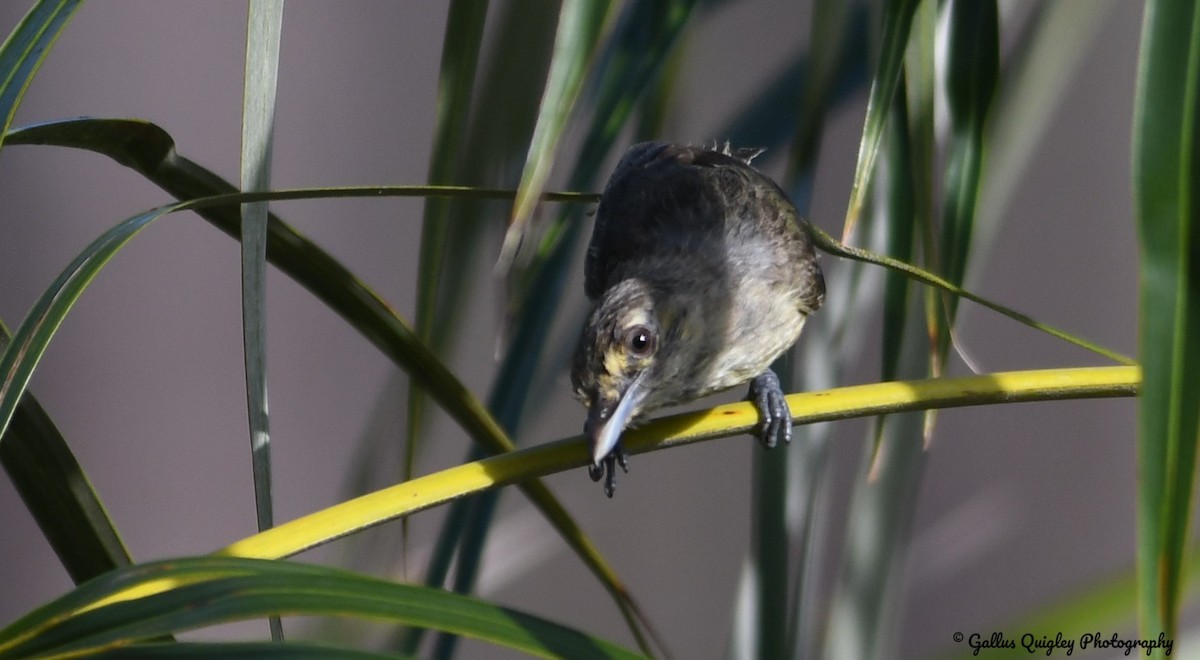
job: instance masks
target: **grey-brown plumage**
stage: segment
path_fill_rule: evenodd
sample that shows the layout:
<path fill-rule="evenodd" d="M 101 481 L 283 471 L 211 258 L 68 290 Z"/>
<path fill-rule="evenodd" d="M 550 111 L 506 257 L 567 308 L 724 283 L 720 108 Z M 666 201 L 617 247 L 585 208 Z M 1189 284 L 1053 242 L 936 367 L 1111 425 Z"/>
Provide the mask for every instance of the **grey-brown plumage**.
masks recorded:
<path fill-rule="evenodd" d="M 807 316 L 822 306 L 825 283 L 802 219 L 781 188 L 748 164 L 758 151 L 715 149 L 651 142 L 634 145 L 620 162 L 602 194 L 585 263 L 585 293 L 596 303 L 581 335 L 572 366 L 572 381 L 578 398 L 589 408 L 585 431 L 593 446 L 592 478 L 606 477 L 605 491 L 612 496 L 616 464 L 626 465 L 619 438 L 624 428 L 657 408 L 688 401 L 750 381 L 750 397 L 759 409 L 762 424 L 759 435 L 766 447 L 791 437 L 791 419 L 778 380 L 768 366 L 797 340 Z"/>

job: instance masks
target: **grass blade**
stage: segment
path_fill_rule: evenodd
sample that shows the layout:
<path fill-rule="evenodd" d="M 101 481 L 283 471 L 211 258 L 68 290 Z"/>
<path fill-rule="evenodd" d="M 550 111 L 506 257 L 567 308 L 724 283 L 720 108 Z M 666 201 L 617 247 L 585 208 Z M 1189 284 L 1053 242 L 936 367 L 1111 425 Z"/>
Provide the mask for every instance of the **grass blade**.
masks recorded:
<path fill-rule="evenodd" d="M 254 202 L 242 206 L 241 248 L 242 290 L 242 316 L 248 420 L 257 527 L 261 531 L 273 525 L 269 422 L 266 371 L 266 258 L 268 223 L 268 202 Z M 241 158 L 241 189 L 250 192 L 261 192 L 270 189 L 270 172 L 279 53 L 284 0 L 251 0 L 248 12 L 242 123 Z M 270 620 L 272 641 L 283 641 L 282 623 L 277 616 Z"/>
<path fill-rule="evenodd" d="M 268 205 L 265 201 L 242 205 L 242 300 L 247 399 L 254 481 L 257 520 L 259 531 L 272 526 L 270 444 L 266 373 L 266 346 L 265 293 Z M 249 5 L 242 129 L 241 175 L 242 189 L 249 192 L 260 192 L 270 189 L 270 169 L 279 48 L 283 7 L 283 0 L 253 0 Z"/>
<path fill-rule="evenodd" d="M 77 584 L 117 567 L 131 564 L 130 556 L 90 481 L 58 430 L 32 394 L 26 393 L 18 404 L 5 438 L 0 444 L 0 461 L 17 491 L 71 578 Z M 10 339 L 8 331 L 0 322 L 0 350 L 6 347 Z"/>
<path fill-rule="evenodd" d="M 843 241 L 848 240 L 863 206 L 873 172 L 886 123 L 886 115 L 899 81 L 913 16 L 919 0 L 889 0 L 884 4 L 882 24 L 882 43 L 869 94 L 866 118 L 843 233 Z"/>
<path fill-rule="evenodd" d="M 1161 631 L 1173 639 L 1178 615 L 1183 553 L 1187 543 L 1200 417 L 1200 257 L 1200 131 L 1200 7 L 1188 0 L 1153 0 L 1146 5 L 1137 86 L 1134 126 L 1133 177 L 1137 226 L 1141 254 L 1139 348 L 1146 385 L 1138 416 L 1138 582 L 1139 624 L 1142 637 L 1154 637 Z"/>
<path fill-rule="evenodd" d="M 480 48 L 489 2 L 474 0 L 453 0 L 449 9 L 441 62 L 433 144 L 428 179 L 430 184 L 449 184 L 462 174 L 460 166 Z M 440 355 L 445 342 L 437 339 L 449 334 L 436 323 L 441 293 L 445 290 L 443 276 L 451 256 L 449 236 L 451 230 L 449 200 L 429 198 L 425 204 L 417 280 L 417 298 L 415 322 L 418 338 Z M 419 432 L 424 423 L 425 391 L 420 388 L 409 388 L 405 457 L 403 475 L 406 480 L 414 474 Z"/>
<path fill-rule="evenodd" d="M 250 660 L 390 660 L 398 657 L 390 654 L 374 653 L 311 643 L 237 642 L 186 642 L 170 644 L 150 643 L 145 644 L 139 643 L 99 652 L 89 656 L 96 660 L 145 659 L 152 660 L 174 658 L 192 658 L 201 659 L 226 657 Z M 405 659 L 410 656 L 398 656 Z"/>
<path fill-rule="evenodd" d="M 448 630 L 539 657 L 638 657 L 608 642 L 531 615 L 448 592 L 395 583 L 330 568 L 286 562 L 217 557 L 193 557 L 150 563 L 109 573 L 72 592 L 0 632 L 0 655 L 70 653 L 89 654 L 177 632 L 269 615 L 348 616 Z"/>
<path fill-rule="evenodd" d="M 563 0 L 552 60 L 533 135 L 514 205 L 510 225 L 501 250 L 500 265 L 504 270 L 509 267 L 525 237 L 527 224 L 547 181 L 559 140 L 582 87 L 584 78 L 601 36 L 611 19 L 613 3 L 606 0 Z"/>
<path fill-rule="evenodd" d="M 54 334 L 70 308 L 107 262 L 125 244 L 150 223 L 168 211 L 165 206 L 132 217 L 106 233 L 89 246 L 66 268 L 38 300 L 15 333 L 12 340 L 0 355 L 0 440 L 6 433 L 18 402 L 24 394 L 34 370 Z"/>
<path fill-rule="evenodd" d="M 11 124 L 17 108 L 25 91 L 54 43 L 78 8 L 83 0 L 41 0 L 35 4 L 0 47 L 0 146 Z"/>
<path fill-rule="evenodd" d="M 796 119 L 791 110 L 800 104 L 809 60 L 806 51 L 799 53 L 753 98 L 715 133 L 735 144 L 760 147 L 773 151 L 793 138 L 798 128 Z M 867 82 L 868 59 L 866 49 L 860 46 L 867 40 L 867 11 L 861 7 L 850 16 L 844 51 L 840 60 L 842 64 L 828 92 L 828 106 L 835 107 L 846 101 Z M 803 197 L 793 194 L 793 202 L 804 203 Z"/>
<path fill-rule="evenodd" d="M 595 75 L 597 79 L 592 121 L 570 177 L 570 185 L 576 189 L 591 187 L 620 130 L 627 124 L 638 102 L 658 74 L 693 12 L 695 1 L 685 0 L 674 2 L 629 4 L 606 47 Z M 562 297 L 573 248 L 582 237 L 584 223 L 577 209 L 565 209 L 547 230 L 545 236 L 526 263 L 518 265 L 510 279 L 510 303 L 515 311 L 514 331 L 502 361 L 489 402 L 489 409 L 510 433 L 516 435 L 521 424 L 552 323 Z M 452 541 L 458 541 L 454 589 L 464 594 L 472 590 L 498 494 L 489 493 L 474 501 L 457 503 L 450 519 L 462 522 L 462 530 L 447 527 L 438 541 L 439 555 L 447 555 Z M 653 636 L 653 631 L 634 603 L 626 600 L 621 610 L 641 648 L 648 649 L 637 621 Z M 438 654 L 444 657 L 453 649 L 453 641 L 445 638 L 439 642 Z M 413 651 L 415 639 L 410 638 L 405 650 Z M 440 584 L 444 575 L 430 574 Z M 470 507 L 469 516 L 456 510 Z M 610 589 L 615 598 L 628 598 Z M 448 562 L 441 560 L 437 567 L 446 567 Z"/>
<path fill-rule="evenodd" d="M 952 283 L 961 285 L 966 272 L 972 235 L 976 217 L 985 153 L 985 133 L 998 78 L 999 56 L 999 20 L 995 0 L 951 0 L 948 4 L 948 49 L 946 78 L 947 100 L 951 130 L 943 203 L 940 243 L 937 255 L 942 276 Z M 939 374 L 948 348 L 957 308 L 957 298 L 944 297 L 944 314 L 937 317 L 938 324 L 934 374 Z"/>
<path fill-rule="evenodd" d="M 1118 1 L 1101 0 L 1087 3 L 1059 2 L 1038 5 L 1030 21 L 1032 29 L 1021 36 L 1013 54 L 1015 62 L 1005 66 L 988 130 L 988 164 L 983 174 L 984 178 L 971 251 L 977 253 L 991 245 L 1001 225 L 1004 214 L 1028 166 L 1034 150 L 1043 142 L 1046 132 L 1070 85 L 1073 75 L 1088 56 L 1091 46 Z M 980 262 L 977 257 L 968 271 L 967 282 Z"/>

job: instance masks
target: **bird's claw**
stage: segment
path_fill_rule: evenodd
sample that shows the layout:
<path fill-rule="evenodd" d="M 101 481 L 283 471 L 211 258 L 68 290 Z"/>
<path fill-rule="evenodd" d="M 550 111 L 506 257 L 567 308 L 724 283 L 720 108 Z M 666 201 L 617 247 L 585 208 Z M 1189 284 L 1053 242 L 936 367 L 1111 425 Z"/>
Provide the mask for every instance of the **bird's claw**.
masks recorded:
<path fill-rule="evenodd" d="M 628 472 L 627 454 L 619 443 L 618 443 L 608 455 L 603 459 L 599 465 L 588 463 L 588 476 L 594 481 L 604 480 L 604 491 L 608 498 L 612 498 L 615 492 L 616 478 L 616 466 L 619 465 L 624 472 Z"/>
<path fill-rule="evenodd" d="M 791 414 L 777 375 L 770 369 L 751 380 L 748 399 L 753 402 L 758 411 L 761 422 L 758 434 L 759 439 L 766 449 L 773 448 L 781 438 L 785 444 L 790 443 L 792 435 L 792 423 Z"/>

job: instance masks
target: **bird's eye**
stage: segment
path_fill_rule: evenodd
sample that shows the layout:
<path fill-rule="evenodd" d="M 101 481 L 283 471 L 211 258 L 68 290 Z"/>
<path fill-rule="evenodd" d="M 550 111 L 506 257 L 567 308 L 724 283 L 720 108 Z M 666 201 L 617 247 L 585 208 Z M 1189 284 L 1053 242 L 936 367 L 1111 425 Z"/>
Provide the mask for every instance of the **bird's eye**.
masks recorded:
<path fill-rule="evenodd" d="M 624 339 L 624 345 L 631 355 L 638 357 L 645 357 L 650 355 L 655 351 L 657 340 L 655 332 L 651 329 L 642 325 L 637 325 L 627 329 Z"/>

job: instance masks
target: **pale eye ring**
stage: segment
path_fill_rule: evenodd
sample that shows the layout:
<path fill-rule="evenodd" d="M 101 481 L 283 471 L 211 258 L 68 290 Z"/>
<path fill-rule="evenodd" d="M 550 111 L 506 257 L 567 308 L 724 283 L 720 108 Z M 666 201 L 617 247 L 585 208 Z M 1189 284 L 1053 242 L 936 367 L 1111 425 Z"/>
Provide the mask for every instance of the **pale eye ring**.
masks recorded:
<path fill-rule="evenodd" d="M 625 333 L 623 339 L 623 345 L 630 355 L 641 358 L 647 357 L 655 352 L 657 345 L 657 336 L 654 330 L 641 324 L 630 327 Z"/>

